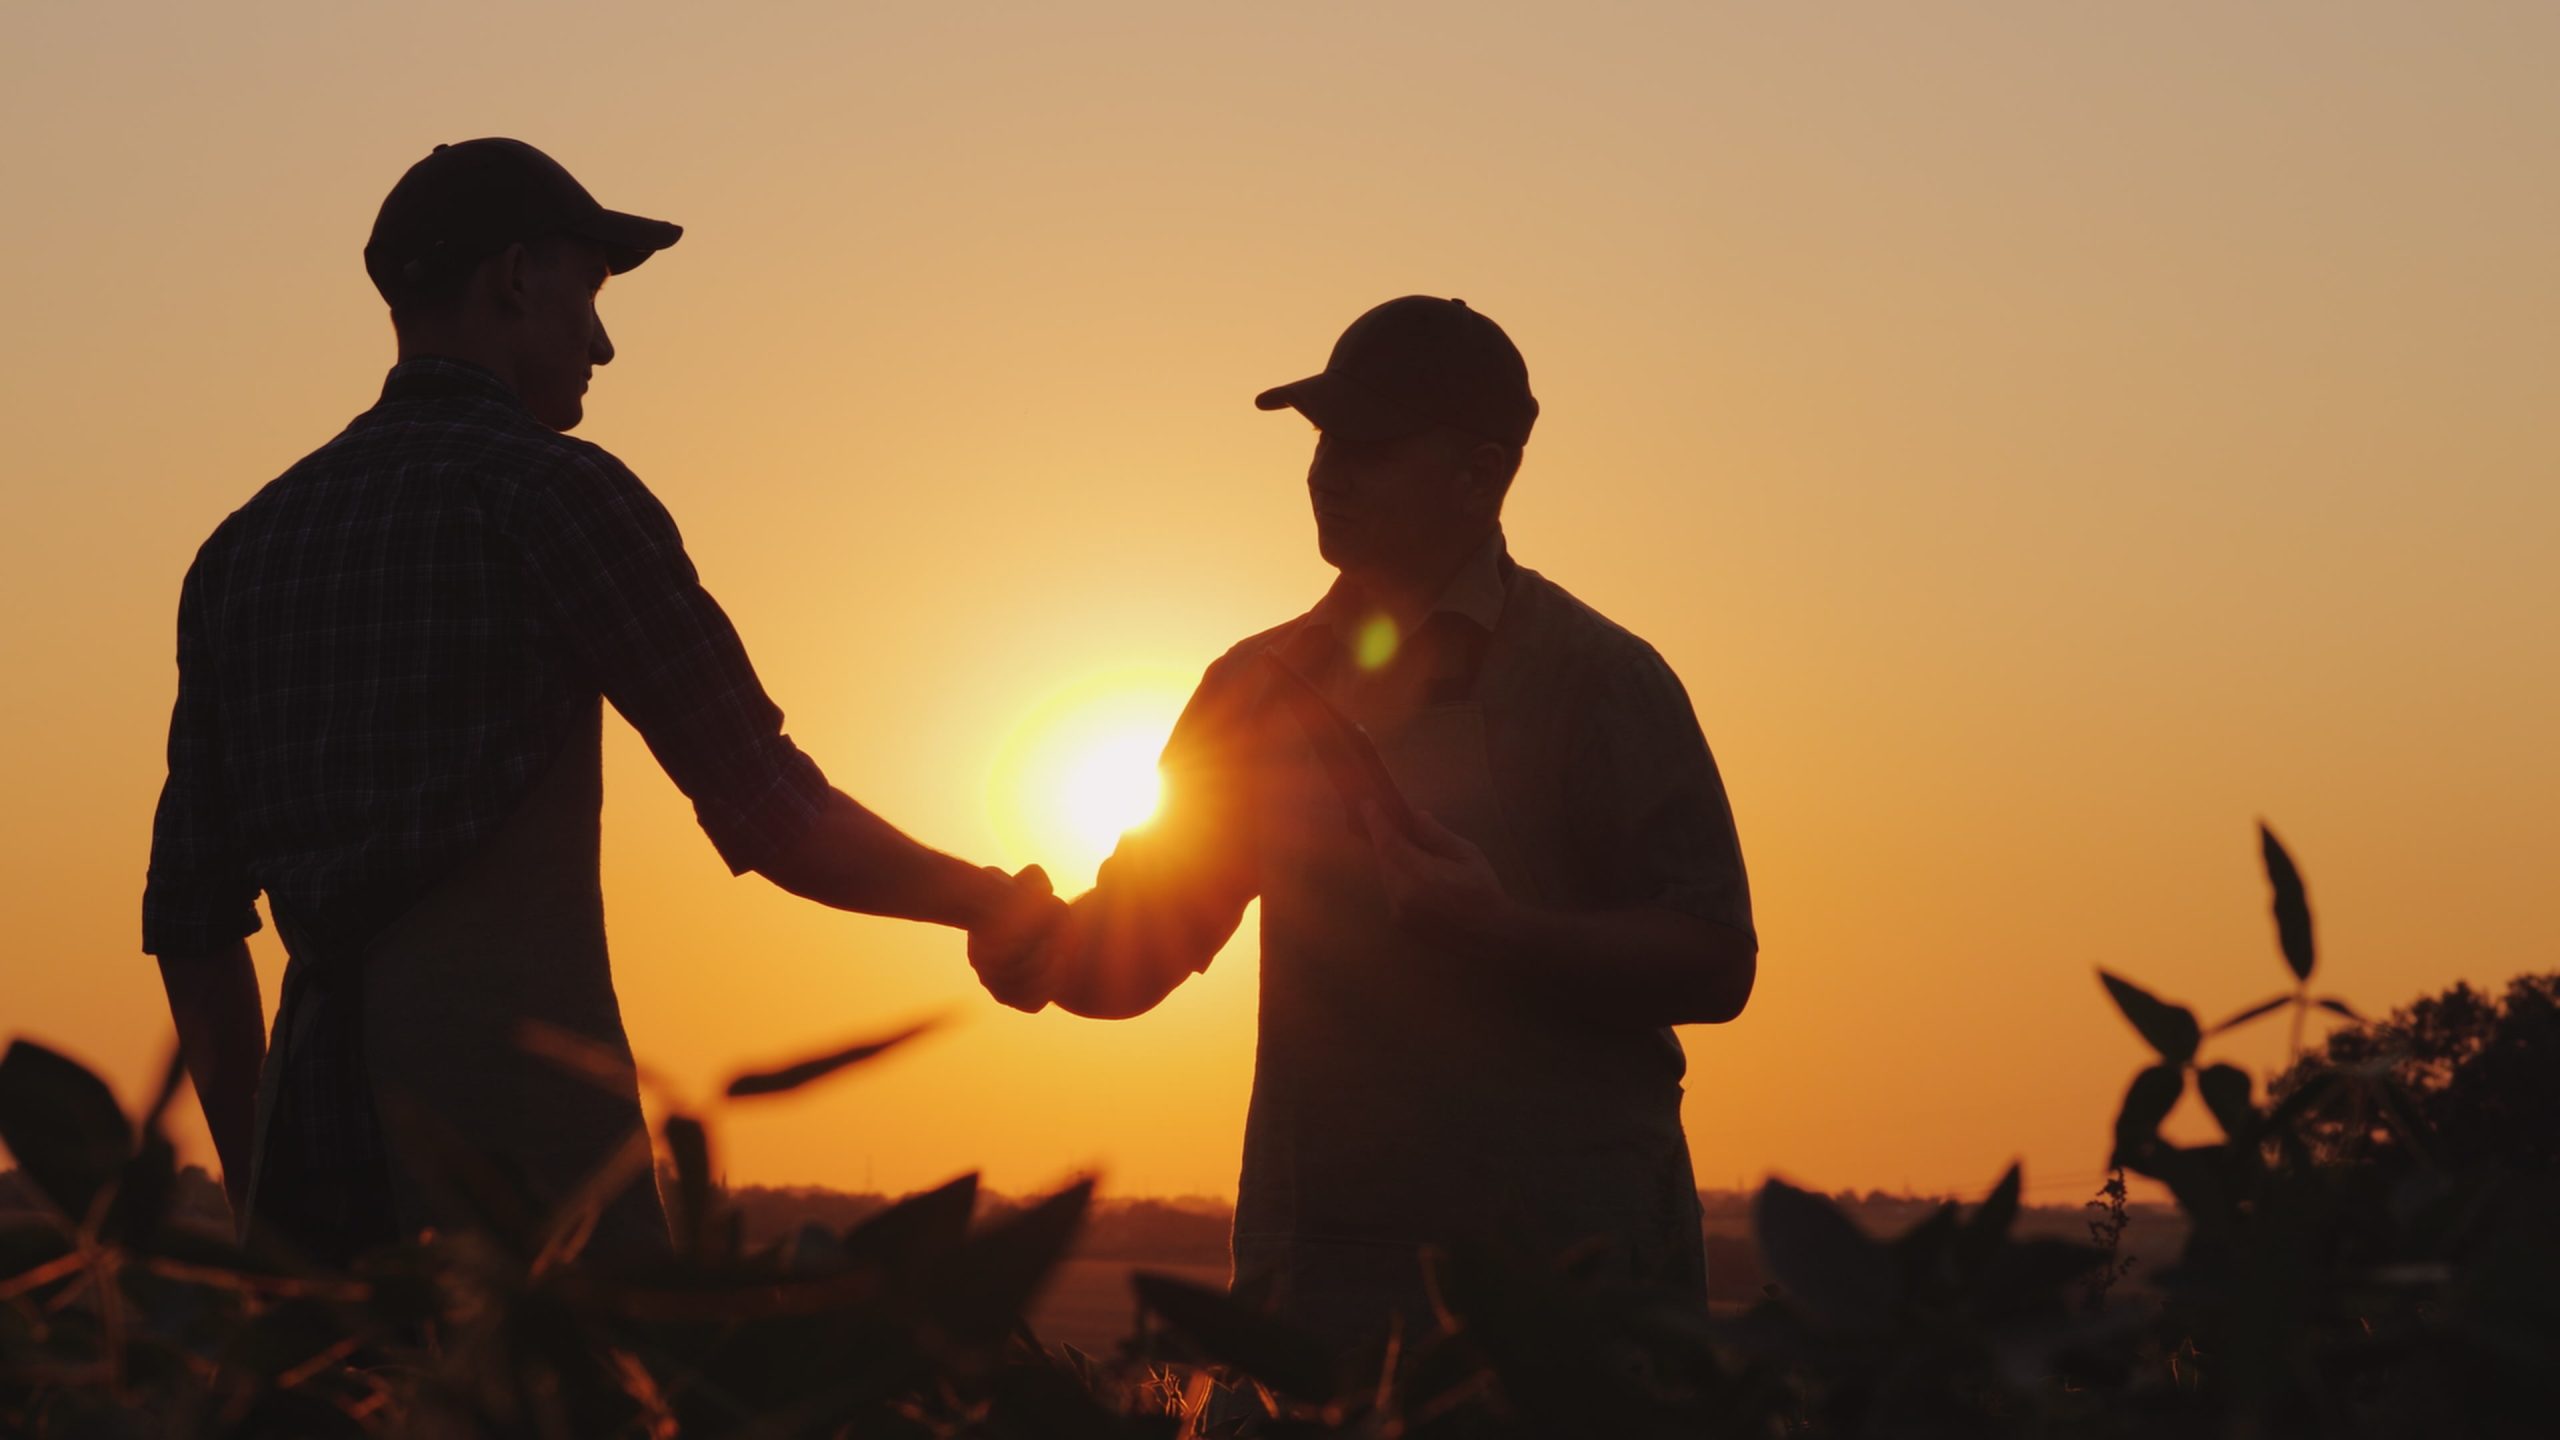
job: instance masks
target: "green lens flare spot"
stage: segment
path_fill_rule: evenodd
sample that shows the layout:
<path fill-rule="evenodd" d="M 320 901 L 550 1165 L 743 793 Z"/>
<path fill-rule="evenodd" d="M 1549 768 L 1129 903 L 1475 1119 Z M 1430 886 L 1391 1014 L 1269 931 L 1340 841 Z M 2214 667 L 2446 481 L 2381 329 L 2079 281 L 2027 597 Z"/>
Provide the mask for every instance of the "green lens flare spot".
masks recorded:
<path fill-rule="evenodd" d="M 1381 669 L 1393 659 L 1400 642 L 1400 635 L 1393 621 L 1384 614 L 1367 619 L 1356 632 L 1354 647 L 1354 660 L 1363 670 L 1374 671 Z"/>

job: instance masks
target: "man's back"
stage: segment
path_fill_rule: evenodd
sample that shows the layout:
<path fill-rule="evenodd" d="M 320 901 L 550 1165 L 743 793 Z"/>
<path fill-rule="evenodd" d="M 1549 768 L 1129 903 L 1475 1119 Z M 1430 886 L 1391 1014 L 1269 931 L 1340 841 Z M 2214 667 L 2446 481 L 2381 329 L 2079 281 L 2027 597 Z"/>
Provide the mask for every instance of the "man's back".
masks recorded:
<path fill-rule="evenodd" d="M 706 827 L 735 866 L 790 822 L 739 796 L 813 803 L 824 782 L 786 738 L 725 617 L 701 589 L 672 522 L 642 484 L 607 453 L 536 422 L 496 377 L 463 362 L 419 358 L 395 369 L 380 403 L 226 519 L 201 551 L 180 599 L 180 694 L 145 912 L 146 947 L 203 948 L 254 930 L 250 899 L 266 889 L 291 942 L 336 951 L 359 945 L 489 838 L 523 799 L 599 692 L 611 694 L 702 808 Z"/>

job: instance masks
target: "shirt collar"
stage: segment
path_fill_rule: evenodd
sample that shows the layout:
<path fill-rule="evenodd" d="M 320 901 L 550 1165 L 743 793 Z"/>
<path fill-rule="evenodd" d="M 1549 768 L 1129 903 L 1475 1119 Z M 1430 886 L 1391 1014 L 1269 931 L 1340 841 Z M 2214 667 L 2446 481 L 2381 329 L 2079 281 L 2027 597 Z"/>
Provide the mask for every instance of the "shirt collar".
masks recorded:
<path fill-rule="evenodd" d="M 1489 635 L 1497 625 L 1507 593 L 1506 577 L 1509 564 L 1504 537 L 1498 528 L 1461 566 L 1426 612 L 1422 624 L 1444 613 L 1467 621 Z M 1365 593 L 1347 577 L 1339 577 L 1307 617 L 1312 625 L 1340 628 L 1358 625 L 1368 607 Z"/>
<path fill-rule="evenodd" d="M 468 361 L 439 356 L 417 356 L 399 361 L 388 373 L 381 397 L 382 402 L 460 398 L 490 400 L 521 408 L 521 402 L 506 382 L 484 367 Z"/>

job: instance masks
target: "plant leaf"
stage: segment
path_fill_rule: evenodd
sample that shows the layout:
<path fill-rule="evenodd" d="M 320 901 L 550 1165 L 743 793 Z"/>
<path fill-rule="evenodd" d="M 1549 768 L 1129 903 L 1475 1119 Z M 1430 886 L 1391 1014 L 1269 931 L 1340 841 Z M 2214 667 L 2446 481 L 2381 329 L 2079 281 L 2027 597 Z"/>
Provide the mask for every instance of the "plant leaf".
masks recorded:
<path fill-rule="evenodd" d="M 1309 1400 L 1331 1399 L 1335 1383 L 1327 1348 L 1314 1337 L 1225 1295 L 1167 1275 L 1141 1271 L 1132 1275 L 1132 1287 L 1142 1305 L 1208 1358 L 1241 1371 L 1278 1392 Z"/>
<path fill-rule="evenodd" d="M 908 1196 L 847 1229 L 841 1245 L 848 1264 L 876 1266 L 897 1277 L 913 1276 L 921 1265 L 936 1263 L 963 1244 L 976 1203 L 980 1178 L 973 1171 L 932 1190 Z"/>
<path fill-rule="evenodd" d="M 2311 1002 L 2315 1007 L 2359 1024 L 2367 1023 L 2364 1017 L 2347 1002 L 2337 997 L 2322 997 Z"/>
<path fill-rule="evenodd" d="M 789 1092 L 855 1064 L 864 1062 L 934 1027 L 937 1022 L 925 1021 L 883 1038 L 862 1042 L 822 1055 L 767 1071 L 744 1073 L 731 1080 L 724 1093 L 731 1098 L 744 1098 Z"/>
<path fill-rule="evenodd" d="M 2121 1106 L 2116 1124 L 2115 1154 L 2111 1163 L 2151 1175 L 2146 1157 L 2159 1145 L 2158 1127 L 2184 1093 L 2185 1075 L 2180 1067 L 2165 1064 L 2148 1067 L 2133 1078 Z"/>
<path fill-rule="evenodd" d="M 2279 995 L 2249 1007 L 2211 1027 L 2206 1034 L 2220 1034 L 2267 1015 L 2293 1002 L 2296 996 L 2288 993 Z"/>
<path fill-rule="evenodd" d="M 2201 1040 L 2201 1030 L 2191 1010 L 2161 1001 L 2134 984 L 2102 970 L 2101 979 L 2120 1010 L 2165 1062 L 2181 1066 L 2192 1060 Z"/>
<path fill-rule="evenodd" d="M 2204 1069 L 2197 1075 L 2197 1089 L 2230 1141 L 2247 1143 L 2255 1138 L 2259 1117 L 2251 1100 L 2252 1082 L 2247 1072 L 2228 1064 L 2215 1064 Z"/>
<path fill-rule="evenodd" d="M 1992 1238 L 2007 1236 L 2019 1212 L 2022 1192 L 2022 1166 L 2013 1162 L 1983 1202 L 1966 1221 L 1968 1230 Z"/>
<path fill-rule="evenodd" d="M 1089 1208 L 1094 1183 L 1089 1177 L 970 1236 L 948 1266 L 927 1280 L 926 1308 L 945 1334 L 965 1345 L 981 1347 L 999 1345 L 1069 1251 Z"/>
<path fill-rule="evenodd" d="M 2022 1193 L 2022 1167 L 2013 1162 L 1985 1199 L 1965 1220 L 1958 1239 L 1957 1250 L 1968 1270 L 1977 1273 L 1991 1261 L 2007 1238 L 2019 1213 Z"/>
<path fill-rule="evenodd" d="M 1884 1326 L 1899 1289 L 1899 1275 L 1887 1252 L 1826 1197 L 1773 1179 L 1765 1183 L 1754 1203 L 1754 1228 L 1765 1266 L 1782 1291 L 1820 1320 L 1845 1329 L 1876 1329 Z"/>
<path fill-rule="evenodd" d="M 673 1214 L 670 1218 L 678 1253 L 701 1259 L 710 1244 L 710 1222 L 714 1191 L 707 1133 L 698 1119 L 673 1113 L 664 1119 L 662 1130 L 676 1174 Z"/>
<path fill-rule="evenodd" d="M 74 1226 L 86 1223 L 97 1197 L 113 1182 L 134 1150 L 134 1134 L 107 1084 L 80 1064 L 42 1045 L 22 1039 L 13 1041 L 0 1060 L 0 1137 L 34 1185 Z"/>
<path fill-rule="evenodd" d="M 2281 949 L 2287 966 L 2299 981 L 2307 981 L 2313 971 L 2316 960 L 2312 919 L 2303 882 L 2287 850 L 2263 821 L 2259 826 L 2264 864 L 2273 892 L 2273 909 Z"/>
<path fill-rule="evenodd" d="M 516 1026 L 515 1043 L 526 1053 L 545 1060 L 608 1095 L 621 1096 L 632 1094 L 639 1087 L 638 1071 L 628 1054 L 587 1036 L 541 1020 L 525 1019 Z"/>

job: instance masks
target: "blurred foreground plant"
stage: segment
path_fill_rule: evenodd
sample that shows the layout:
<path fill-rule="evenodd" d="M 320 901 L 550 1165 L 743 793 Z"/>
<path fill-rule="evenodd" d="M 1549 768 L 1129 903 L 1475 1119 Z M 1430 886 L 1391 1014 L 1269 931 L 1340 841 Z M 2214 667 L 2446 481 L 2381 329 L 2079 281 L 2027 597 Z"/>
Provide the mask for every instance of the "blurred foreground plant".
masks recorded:
<path fill-rule="evenodd" d="M 2158 1058 L 2134 1077 L 2113 1126 L 2115 1164 L 2166 1186 L 2190 1223 L 2184 1251 L 2144 1298 L 2111 1291 L 2126 1214 L 2117 1188 L 2088 1245 L 2016 1234 L 2023 1180 L 2014 1166 L 1976 1207 L 1947 1205 L 1893 1238 L 1872 1238 L 1825 1197 L 1772 1180 L 1753 1210 L 1771 1294 L 1744 1314 L 1712 1316 L 1699 1298 L 1612 1287 L 1569 1256 L 1547 1263 L 1463 1249 L 1426 1257 L 1440 1324 L 1366 1356 L 1336 1357 L 1241 1297 L 1144 1274 L 1134 1284 L 1151 1323 L 1112 1357 L 1041 1346 L 1018 1316 L 1070 1247 L 1091 1193 L 1086 1183 L 981 1224 L 970 1176 L 839 1228 L 808 1224 L 782 1243 L 750 1248 L 716 1181 L 705 1105 L 661 1102 L 673 1255 L 645 1267 L 609 1269 L 581 1254 L 596 1208 L 651 1157 L 627 1154 L 558 1214 L 540 1215 L 459 1137 L 445 1136 L 447 1182 L 476 1222 L 373 1255 L 348 1274 L 318 1274 L 172 1222 L 174 1157 L 158 1123 L 181 1078 L 174 1065 L 138 1125 L 86 1069 L 26 1040 L 0 1058 L 0 1133 L 51 1212 L 0 1230 L 0 1433 L 13 1435 L 1186 1437 L 1216 1435 L 1411 1437 L 2542 1435 L 2560 1399 L 2560 1254 L 2547 1135 L 2505 1148 L 2482 1107 L 2530 1127 L 2550 1098 L 2442 1103 L 2458 1076 L 2513 1078 L 2549 1027 L 2560 979 L 2512 991 L 2504 1049 L 2459 1004 L 2336 1035 L 2262 1101 L 2246 1071 L 2199 1056 L 2207 1037 L 2285 1009 L 2354 1017 L 2343 1001 L 2309 992 L 2317 957 L 2303 882 L 2272 833 L 2261 834 L 2289 990 L 2206 1032 L 2190 1011 L 2109 974 L 2104 987 Z M 907 1037 L 902 1033 L 732 1081 L 729 1100 L 784 1093 L 860 1064 Z M 560 1032 L 530 1031 L 527 1046 L 619 1086 L 619 1062 Z M 2192 1083 L 2222 1138 L 2181 1146 L 2160 1128 Z"/>

